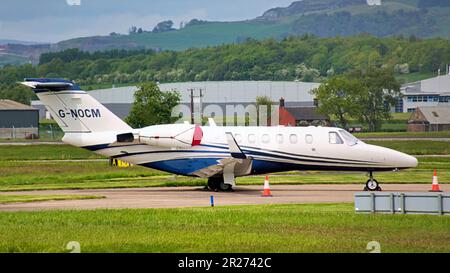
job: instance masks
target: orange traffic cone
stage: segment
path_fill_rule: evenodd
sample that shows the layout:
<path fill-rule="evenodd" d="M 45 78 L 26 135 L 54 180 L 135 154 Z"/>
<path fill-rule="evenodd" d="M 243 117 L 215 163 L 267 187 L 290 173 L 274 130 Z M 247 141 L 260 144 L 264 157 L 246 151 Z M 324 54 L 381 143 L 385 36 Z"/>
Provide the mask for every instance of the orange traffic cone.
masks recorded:
<path fill-rule="evenodd" d="M 264 186 L 263 197 L 272 197 L 270 189 L 269 181 L 269 177 L 267 176 L 265 177 Z"/>
<path fill-rule="evenodd" d="M 437 172 L 435 168 L 434 171 L 432 182 L 432 187 L 431 192 L 443 192 L 440 189 L 438 181 Z"/>

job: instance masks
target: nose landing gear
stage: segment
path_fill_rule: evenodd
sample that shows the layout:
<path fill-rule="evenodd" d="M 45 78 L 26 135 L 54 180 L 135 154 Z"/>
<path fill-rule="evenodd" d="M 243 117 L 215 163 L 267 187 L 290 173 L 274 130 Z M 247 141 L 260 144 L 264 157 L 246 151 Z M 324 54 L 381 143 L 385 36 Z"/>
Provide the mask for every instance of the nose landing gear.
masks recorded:
<path fill-rule="evenodd" d="M 377 180 L 373 178 L 373 175 L 371 170 L 369 173 L 369 178 L 366 183 L 364 190 L 365 191 L 380 191 L 382 190 Z"/>

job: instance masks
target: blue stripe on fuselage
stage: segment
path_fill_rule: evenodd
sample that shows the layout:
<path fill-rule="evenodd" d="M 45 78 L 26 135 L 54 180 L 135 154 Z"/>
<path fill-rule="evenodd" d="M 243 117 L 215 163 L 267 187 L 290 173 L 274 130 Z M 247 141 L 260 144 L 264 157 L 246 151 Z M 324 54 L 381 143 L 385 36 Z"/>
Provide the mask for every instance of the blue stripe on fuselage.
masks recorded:
<path fill-rule="evenodd" d="M 189 158 L 187 159 L 179 159 L 169 160 L 139 164 L 142 166 L 151 168 L 172 173 L 180 175 L 191 176 L 195 172 L 213 165 L 216 165 L 221 158 Z M 259 160 L 254 160 L 253 163 L 252 174 L 261 174 L 265 173 L 274 172 L 294 170 L 298 169 L 298 164 L 290 164 L 274 162 Z"/>
<path fill-rule="evenodd" d="M 216 165 L 221 158 L 189 158 L 185 159 L 181 159 L 167 160 L 155 162 L 140 164 L 142 166 L 151 168 L 172 173 L 180 175 L 190 176 L 193 173 L 201 169 L 207 168 L 212 165 Z"/>
<path fill-rule="evenodd" d="M 195 176 L 193 173 L 204 168 L 206 168 L 212 165 L 216 165 L 221 158 L 187 158 L 185 159 L 179 159 L 169 160 L 139 164 L 142 166 L 160 170 L 180 175 L 189 176 Z M 324 170 L 331 171 L 336 170 L 359 171 L 368 171 L 376 169 L 365 167 L 341 167 L 330 166 L 308 165 L 276 162 L 264 160 L 254 159 L 252 163 L 252 167 L 251 174 L 255 175 L 296 170 Z M 375 170 L 384 171 L 393 170 L 391 168 L 380 168 Z"/>

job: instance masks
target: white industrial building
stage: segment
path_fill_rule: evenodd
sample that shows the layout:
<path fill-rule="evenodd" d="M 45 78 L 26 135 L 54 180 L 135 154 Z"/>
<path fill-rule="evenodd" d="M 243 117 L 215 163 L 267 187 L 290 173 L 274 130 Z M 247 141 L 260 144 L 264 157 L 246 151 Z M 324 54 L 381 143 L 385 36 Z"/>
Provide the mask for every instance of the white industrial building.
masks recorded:
<path fill-rule="evenodd" d="M 402 86 L 401 91 L 403 97 L 400 99 L 395 108 L 395 112 L 414 112 L 417 107 L 427 107 L 431 106 L 450 107 L 450 75 L 443 75 L 440 76 L 420 81 L 406 84 Z"/>
<path fill-rule="evenodd" d="M 191 92 L 194 96 L 194 104 L 201 102 L 201 107 L 205 108 L 209 105 L 214 104 L 220 106 L 225 114 L 225 105 L 242 105 L 245 107 L 250 104 L 255 104 L 257 96 L 266 96 L 272 99 L 273 103 L 278 103 L 280 98 L 284 97 L 286 106 L 314 106 L 314 97 L 308 92 L 319 86 L 319 83 L 313 83 L 285 81 L 209 81 L 207 82 L 193 82 L 169 83 L 159 84 L 161 91 L 178 91 L 181 95 L 181 104 L 191 106 Z M 137 89 L 134 85 L 127 87 L 121 87 L 88 91 L 90 94 L 114 113 L 122 118 L 127 116 L 131 108 L 134 101 L 134 94 Z M 40 116 L 44 118 L 46 113 L 43 106 L 39 106 L 39 102 L 34 101 L 32 105 L 41 110 Z"/>

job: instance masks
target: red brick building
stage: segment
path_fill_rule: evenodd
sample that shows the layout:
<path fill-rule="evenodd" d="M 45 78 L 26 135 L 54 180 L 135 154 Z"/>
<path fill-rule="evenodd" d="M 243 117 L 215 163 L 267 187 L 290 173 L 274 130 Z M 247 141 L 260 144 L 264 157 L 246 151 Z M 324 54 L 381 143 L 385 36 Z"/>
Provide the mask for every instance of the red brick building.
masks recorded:
<path fill-rule="evenodd" d="M 285 104 L 284 98 L 281 98 L 279 108 L 279 124 L 286 126 L 311 126 L 309 125 L 318 126 L 328 126 L 331 124 L 330 119 L 327 115 L 322 114 L 318 112 L 317 107 L 313 106 L 309 107 L 286 107 Z"/>

